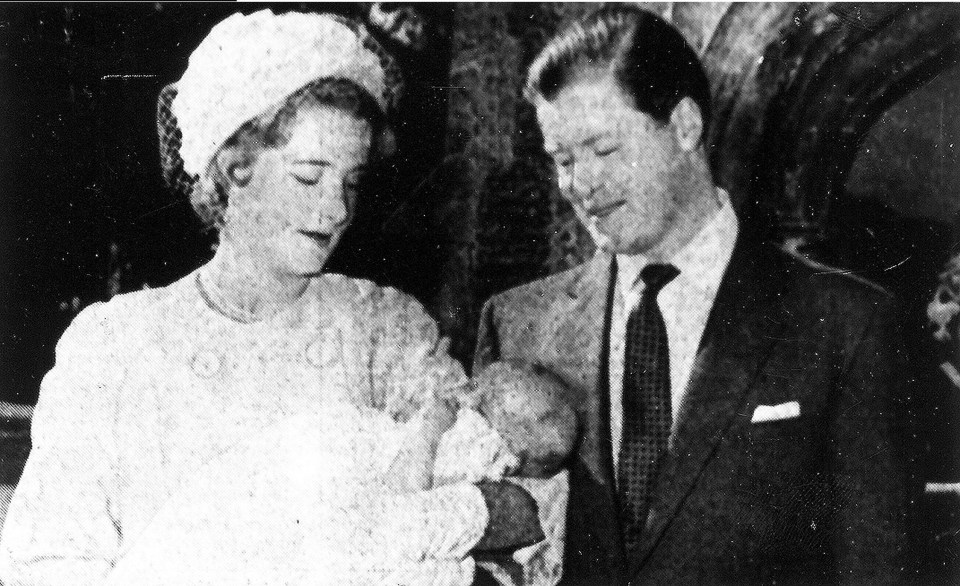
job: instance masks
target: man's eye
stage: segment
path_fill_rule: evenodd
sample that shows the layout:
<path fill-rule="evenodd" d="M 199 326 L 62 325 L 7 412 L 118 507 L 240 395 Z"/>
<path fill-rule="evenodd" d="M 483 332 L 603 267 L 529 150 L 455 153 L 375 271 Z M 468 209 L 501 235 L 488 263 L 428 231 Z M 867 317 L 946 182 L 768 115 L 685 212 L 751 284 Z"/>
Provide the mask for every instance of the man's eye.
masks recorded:
<path fill-rule="evenodd" d="M 557 167 L 565 169 L 570 167 L 573 163 L 573 157 L 558 155 L 553 158 Z"/>
<path fill-rule="evenodd" d="M 620 149 L 620 145 L 611 145 L 599 147 L 594 151 L 595 155 L 599 157 L 604 157 L 613 153 Z"/>
<path fill-rule="evenodd" d="M 311 163 L 294 163 L 291 168 L 291 173 L 297 181 L 305 185 L 314 185 L 318 183 L 323 174 L 323 166 Z"/>

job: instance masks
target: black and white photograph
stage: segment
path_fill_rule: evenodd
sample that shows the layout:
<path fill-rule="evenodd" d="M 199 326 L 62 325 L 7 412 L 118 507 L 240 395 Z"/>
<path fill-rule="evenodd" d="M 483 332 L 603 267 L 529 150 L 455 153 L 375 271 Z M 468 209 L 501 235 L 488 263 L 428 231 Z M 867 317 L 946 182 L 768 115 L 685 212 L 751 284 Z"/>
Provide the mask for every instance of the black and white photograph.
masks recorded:
<path fill-rule="evenodd" d="M 0 580 L 6 586 L 325 585 L 329 586 L 960 585 L 960 4 L 881 2 L 353 2 L 8 2 L 0 4 Z"/>

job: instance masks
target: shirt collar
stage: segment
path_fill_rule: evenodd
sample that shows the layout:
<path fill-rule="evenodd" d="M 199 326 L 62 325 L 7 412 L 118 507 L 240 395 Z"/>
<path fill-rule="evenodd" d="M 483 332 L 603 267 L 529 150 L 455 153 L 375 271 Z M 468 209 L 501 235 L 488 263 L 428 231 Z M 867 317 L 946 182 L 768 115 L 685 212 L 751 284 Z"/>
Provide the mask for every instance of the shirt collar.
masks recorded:
<path fill-rule="evenodd" d="M 720 210 L 670 261 L 680 272 L 678 279 L 709 291 L 717 290 L 733 250 L 738 232 L 738 221 L 726 191 L 717 187 L 717 197 L 720 204 Z M 640 272 L 650 261 L 643 255 L 630 255 L 618 254 L 616 257 L 619 289 L 624 292 L 630 291 L 636 282 Z"/>

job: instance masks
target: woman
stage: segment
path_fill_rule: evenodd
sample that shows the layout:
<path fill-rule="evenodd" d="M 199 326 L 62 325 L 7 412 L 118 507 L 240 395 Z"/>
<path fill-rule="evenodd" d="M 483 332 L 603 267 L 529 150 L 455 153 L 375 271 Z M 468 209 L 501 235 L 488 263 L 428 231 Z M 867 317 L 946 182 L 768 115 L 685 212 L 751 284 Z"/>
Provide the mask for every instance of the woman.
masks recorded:
<path fill-rule="evenodd" d="M 219 231 L 220 243 L 211 262 L 170 286 L 118 296 L 81 312 L 58 342 L 55 367 L 44 378 L 33 424 L 33 450 L 9 510 L 2 545 L 2 578 L 5 584 L 100 584 L 128 554 L 161 544 L 144 542 L 156 518 L 182 513 L 205 490 L 194 479 L 206 477 L 213 494 L 243 498 L 245 486 L 232 480 L 237 456 L 247 450 L 255 461 L 264 436 L 289 449 L 299 436 L 284 430 L 284 422 L 340 405 L 379 410 L 401 424 L 430 406 L 436 394 L 458 388 L 465 380 L 460 366 L 446 355 L 433 322 L 414 300 L 394 290 L 321 271 L 353 217 L 358 176 L 388 141 L 383 115 L 396 86 L 392 67 L 357 26 L 329 15 L 259 13 L 233 16 L 218 24 L 192 55 L 172 107 L 184 136 L 180 152 L 186 173 L 197 180 L 190 199 L 201 218 Z M 427 492 L 415 504 L 458 535 L 447 568 L 456 573 L 467 550 L 484 532 L 486 512 L 482 495 L 471 485 L 455 485 Z M 227 558 L 237 566 L 236 575 L 252 582 L 285 583 L 266 551 L 255 551 L 247 559 Z M 349 422 L 335 422 L 313 446 L 350 437 Z M 297 515 L 278 494 L 279 515 Z M 283 535 L 267 535 L 260 543 L 266 548 Z M 436 579 L 444 569 L 442 564 L 429 570 Z M 310 457 L 292 464 L 312 467 Z M 314 428 L 293 426 L 298 434 Z"/>

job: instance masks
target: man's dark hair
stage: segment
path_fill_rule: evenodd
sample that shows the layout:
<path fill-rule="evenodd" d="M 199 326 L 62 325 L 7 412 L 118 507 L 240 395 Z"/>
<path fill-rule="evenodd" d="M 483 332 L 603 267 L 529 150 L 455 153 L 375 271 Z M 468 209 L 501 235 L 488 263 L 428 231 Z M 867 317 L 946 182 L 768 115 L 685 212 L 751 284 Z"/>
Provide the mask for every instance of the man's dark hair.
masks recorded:
<path fill-rule="evenodd" d="M 583 19 L 569 25 L 548 42 L 529 69 L 525 95 L 531 102 L 541 97 L 550 102 L 565 87 L 585 75 L 609 72 L 633 103 L 635 108 L 663 124 L 667 123 L 673 110 L 683 97 L 689 97 L 700 107 L 704 131 L 708 128 L 711 116 L 709 82 L 697 55 L 678 30 L 656 15 L 635 7 L 617 6 L 600 9 Z"/>

